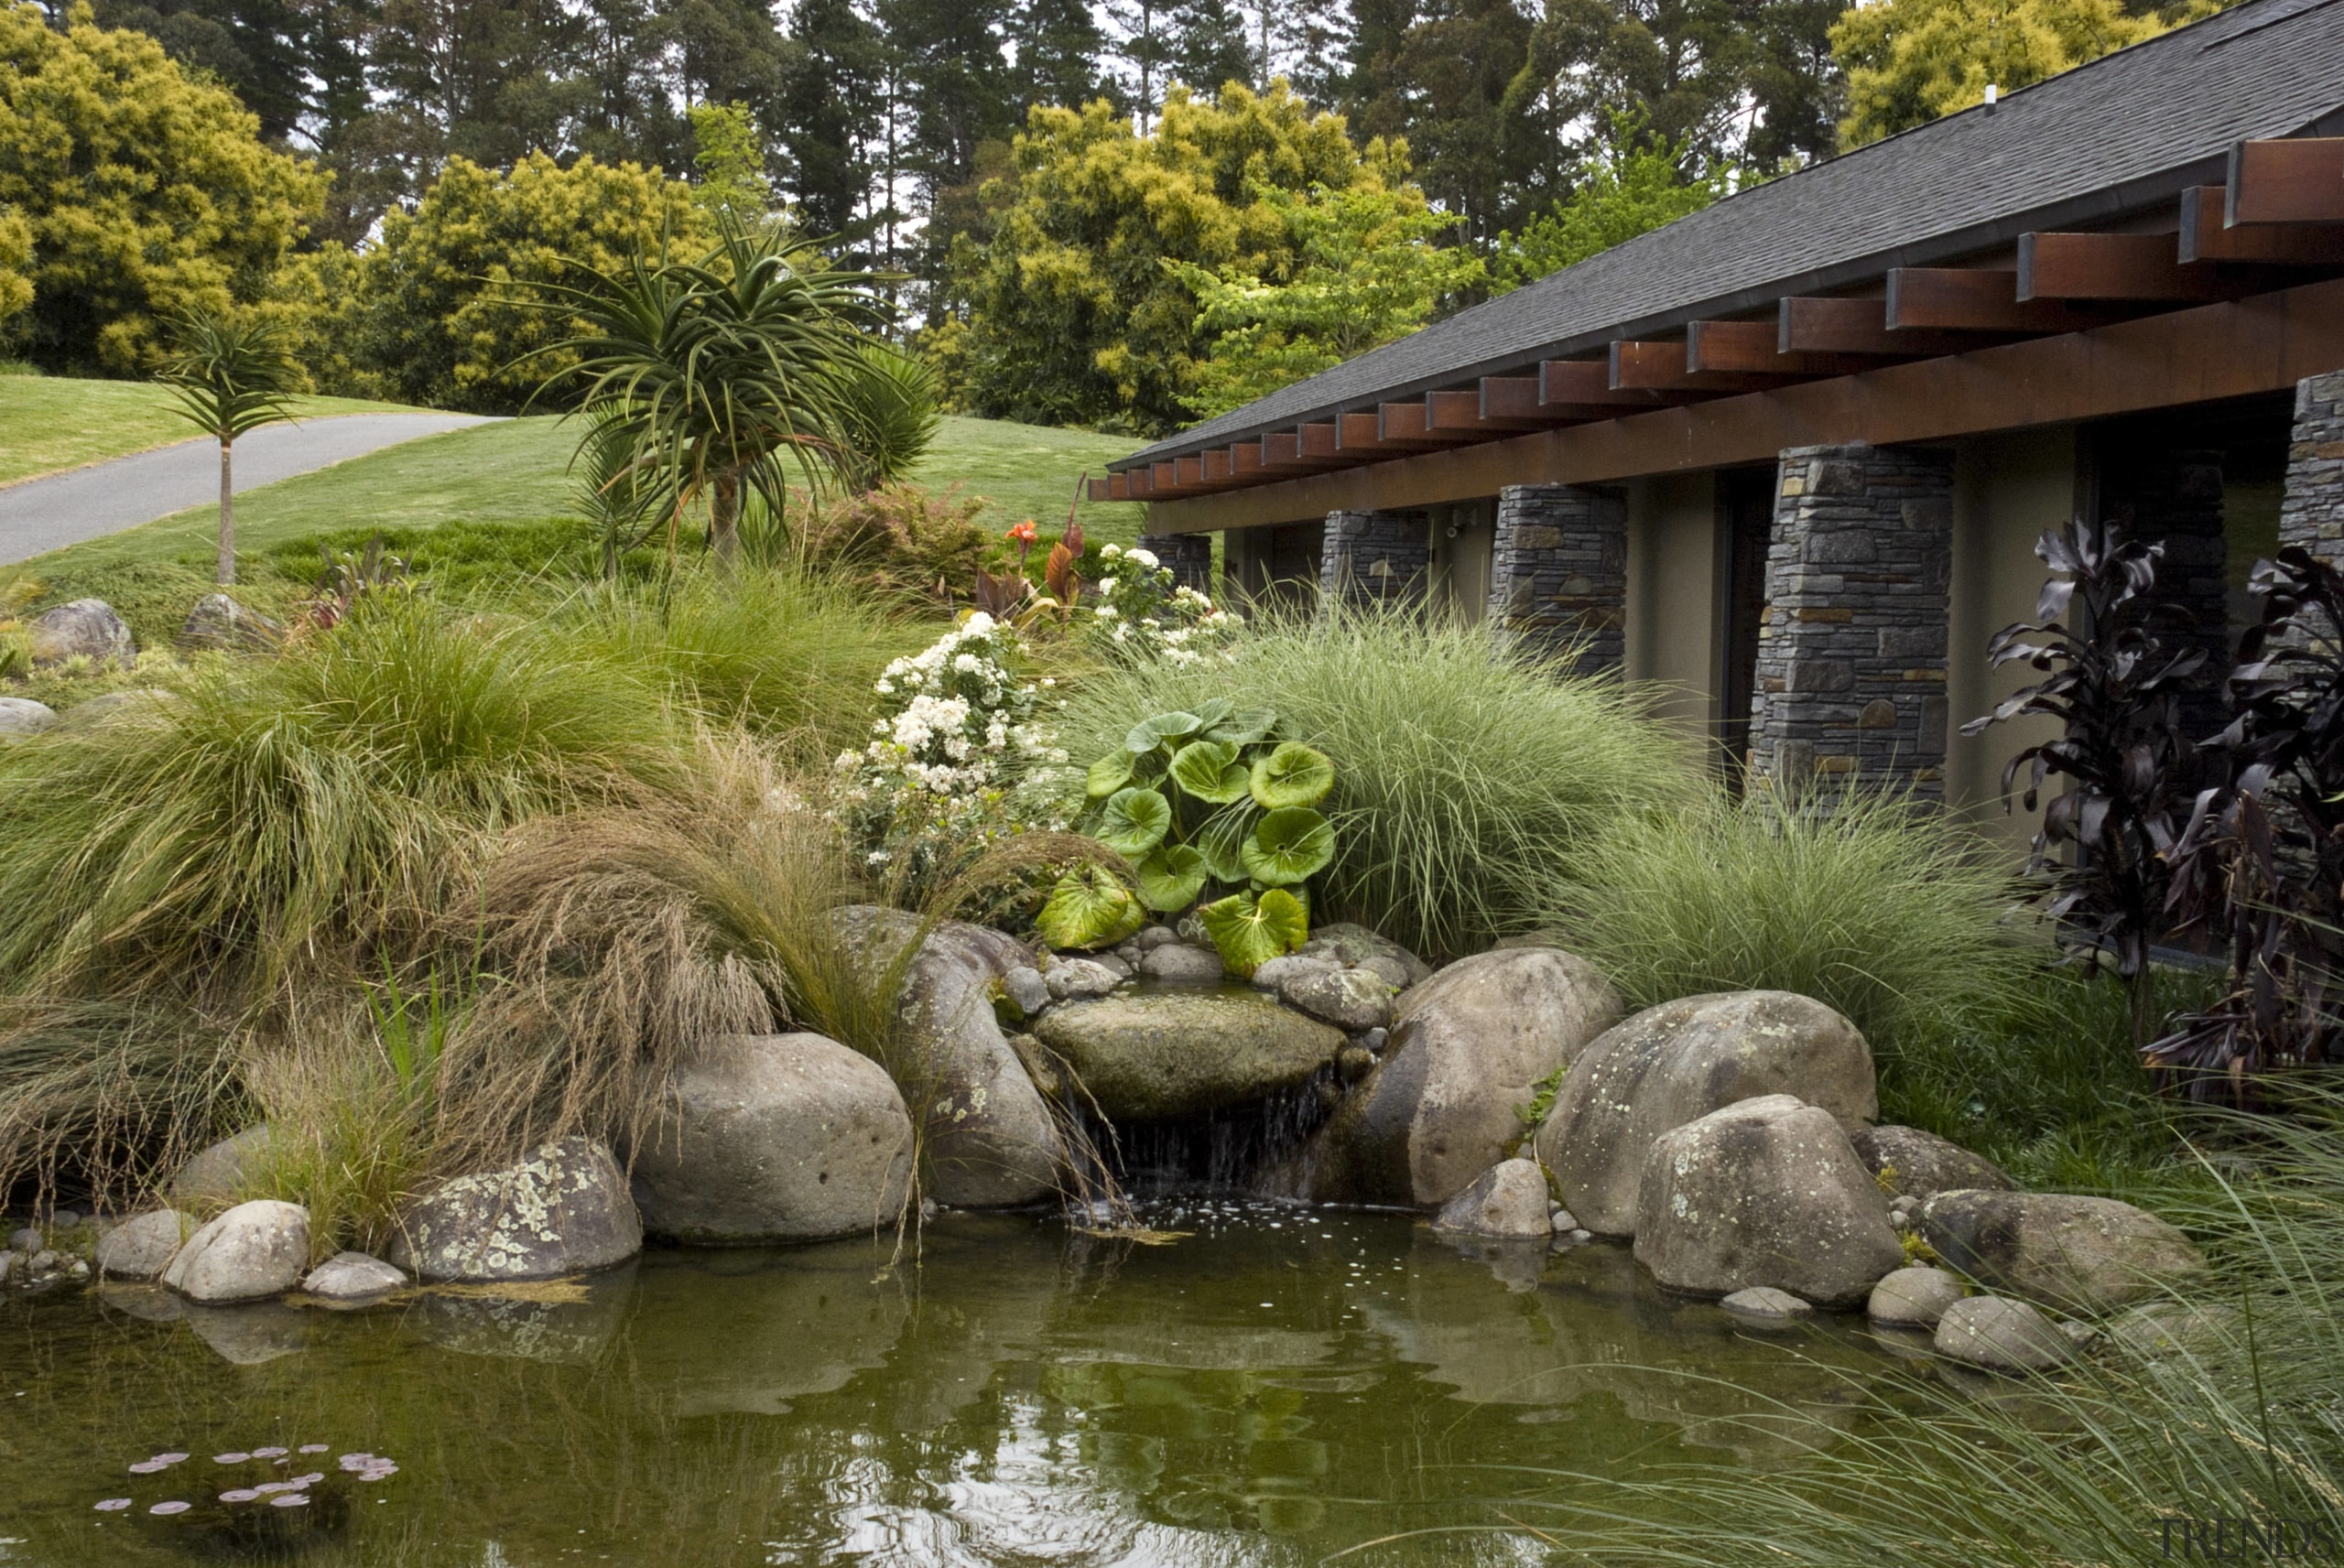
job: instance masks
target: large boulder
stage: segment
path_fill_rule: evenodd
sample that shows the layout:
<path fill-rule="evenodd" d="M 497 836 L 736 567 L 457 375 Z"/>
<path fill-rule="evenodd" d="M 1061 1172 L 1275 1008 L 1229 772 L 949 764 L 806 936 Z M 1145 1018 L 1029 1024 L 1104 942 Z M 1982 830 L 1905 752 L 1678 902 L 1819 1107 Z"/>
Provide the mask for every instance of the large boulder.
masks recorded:
<path fill-rule="evenodd" d="M 635 1152 L 634 1191 L 646 1231 L 655 1236 L 700 1244 L 740 1245 L 810 1240 L 874 1230 L 899 1217 L 909 1196 L 914 1131 L 901 1096 L 885 1071 L 869 1058 L 817 1033 L 727 1037 L 711 1044 L 696 1059 L 671 1071 L 663 1088 L 659 1118 Z"/>
<path fill-rule="evenodd" d="M 49 729 L 57 722 L 58 714 L 47 705 L 33 699 L 11 697 L 0 697 L 0 741 L 26 738 Z"/>
<path fill-rule="evenodd" d="M 1590 962 L 1559 949 L 1533 947 L 1487 953 L 1456 962 L 1405 992 L 1379 1064 L 1341 1103 L 1329 1121 L 1277 1179 L 1296 1195 L 1318 1201 L 1383 1203 L 1436 1208 L 1510 1152 L 1523 1134 L 1517 1108 L 1534 1099 L 1539 1082 L 1567 1066 L 1622 1015 L 1618 993 Z"/>
<path fill-rule="evenodd" d="M 1033 1202 L 1053 1192 L 1067 1154 L 1057 1123 L 1006 1040 L 993 1001 L 1012 970 L 1033 966 L 1034 954 L 1004 934 L 964 923 L 946 922 L 935 926 L 906 968 L 898 1005 L 911 1059 L 896 1067 L 896 1082 L 922 1130 L 927 1190 L 938 1202 L 957 1206 L 1004 1206 Z M 841 936 L 858 949 L 867 968 L 877 969 L 891 964 L 917 933 L 917 922 L 902 912 L 864 905 L 839 910 L 833 917 Z"/>
<path fill-rule="evenodd" d="M 27 629 L 30 656 L 35 666 L 57 665 L 75 658 L 88 658 L 100 665 L 114 665 L 127 668 L 136 660 L 136 643 L 129 627 L 103 600 L 83 598 L 54 608 L 34 619 Z"/>
<path fill-rule="evenodd" d="M 2178 1228 L 2131 1205 L 2102 1197 L 1959 1189 L 1935 1195 L 1920 1209 L 1921 1236 L 1948 1266 L 1988 1286 L 2075 1313 L 2102 1314 L 2164 1292 L 2205 1267 L 2202 1255 Z"/>
<path fill-rule="evenodd" d="M 1885 1125 L 1859 1129 L 1852 1133 L 1851 1141 L 1858 1156 L 1881 1182 L 1884 1191 L 1925 1200 L 1939 1192 L 1966 1189 L 2010 1190 L 2015 1185 L 1995 1163 L 1936 1134 L 1910 1127 Z"/>
<path fill-rule="evenodd" d="M 307 1270 L 310 1240 L 308 1211 L 299 1205 L 260 1199 L 236 1206 L 198 1229 L 176 1253 L 163 1275 L 163 1283 L 196 1303 L 235 1303 L 280 1294 L 298 1285 Z"/>
<path fill-rule="evenodd" d="M 287 631 L 282 622 L 242 604 L 225 593 L 214 591 L 201 598 L 185 619 L 176 644 L 185 651 L 265 652 L 280 645 Z"/>
<path fill-rule="evenodd" d="M 1544 1172 L 1531 1160 L 1515 1159 L 1500 1162 L 1441 1207 L 1434 1222 L 1437 1228 L 1458 1233 L 1502 1238 L 1546 1238 L 1553 1233 L 1548 1190 Z"/>
<path fill-rule="evenodd" d="M 1112 1121 L 1158 1121 L 1188 1118 L 1252 1104 L 1300 1086 L 1333 1059 L 1345 1043 L 1340 1032 L 1247 992 L 1163 992 L 1063 1004 L 1040 1019 L 1035 1035 L 1062 1061 L 1099 1111 Z"/>
<path fill-rule="evenodd" d="M 99 1238 L 94 1249 L 94 1261 L 102 1276 L 136 1281 L 153 1280 L 163 1273 L 193 1228 L 190 1220 L 172 1209 L 158 1209 L 138 1214 L 108 1229 Z"/>
<path fill-rule="evenodd" d="M 621 1262 L 640 1251 L 643 1229 L 624 1173 L 607 1146 L 575 1135 L 537 1147 L 512 1166 L 444 1182 L 402 1215 L 388 1260 L 396 1268 L 431 1281 L 483 1281 L 546 1279 L 590 1271 Z"/>
<path fill-rule="evenodd" d="M 1666 1289 L 1718 1297 L 1755 1286 L 1774 1287 L 1826 1307 L 1862 1303 L 1877 1281 L 1903 1260 L 1902 1247 L 1887 1222 L 1885 1203 L 1832 1114 L 1784 1094 L 1743 1100 L 1668 1130 L 1652 1141 L 1640 1183 L 1633 1254 Z"/>
<path fill-rule="evenodd" d="M 1536 1141 L 1538 1156 L 1555 1175 L 1561 1198 L 1585 1227 L 1602 1235 L 1633 1235 L 1647 1152 L 1662 1134 L 1729 1105 L 1759 1097 L 1787 1095 L 1829 1112 L 1850 1132 L 1877 1114 L 1875 1076 L 1868 1044 L 1851 1022 L 1822 1003 L 1785 991 L 1750 991 L 1694 996 L 1647 1009 L 1612 1028 L 1574 1059 Z"/>
<path fill-rule="evenodd" d="M 1276 989 L 1281 1002 L 1354 1034 L 1390 1026 L 1394 1019 L 1394 987 L 1383 975 L 1366 968 L 1319 968 L 1288 976 Z"/>

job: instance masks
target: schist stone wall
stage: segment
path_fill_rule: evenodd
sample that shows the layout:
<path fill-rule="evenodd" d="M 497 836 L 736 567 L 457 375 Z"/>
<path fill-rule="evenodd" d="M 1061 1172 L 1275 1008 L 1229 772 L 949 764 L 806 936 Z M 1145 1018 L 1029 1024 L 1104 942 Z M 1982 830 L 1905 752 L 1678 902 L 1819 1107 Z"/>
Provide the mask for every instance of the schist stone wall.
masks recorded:
<path fill-rule="evenodd" d="M 1781 456 L 1753 705 L 1751 760 L 1753 775 L 1793 786 L 1842 787 L 1853 778 L 1908 784 L 1921 798 L 1942 799 L 1947 723 L 1948 598 L 1950 575 L 1952 455 L 1947 450 L 1858 445 L 1786 449 Z"/>
<path fill-rule="evenodd" d="M 1212 544 L 1210 533 L 1141 535 L 1136 545 L 1156 556 L 1161 566 L 1173 573 L 1176 584 L 1211 596 L 1211 574 Z"/>
<path fill-rule="evenodd" d="M 2344 371 L 2307 378 L 2298 384 L 2279 529 L 2281 546 L 2300 546 L 2328 566 L 2344 568 Z"/>
<path fill-rule="evenodd" d="M 1582 675 L 1617 673 L 1624 660 L 1627 506 L 1619 491 L 1557 484 L 1509 486 L 1500 492 L 1493 535 L 1488 620 L 1497 646 L 1543 651 L 1577 643 L 1580 650 L 1576 670 Z"/>
<path fill-rule="evenodd" d="M 1329 514 L 1325 520 L 1320 565 L 1320 588 L 1324 602 L 1342 601 L 1363 606 L 1420 601 L 1426 591 L 1431 564 L 1428 514 L 1420 510 L 1399 511 L 1339 511 Z"/>

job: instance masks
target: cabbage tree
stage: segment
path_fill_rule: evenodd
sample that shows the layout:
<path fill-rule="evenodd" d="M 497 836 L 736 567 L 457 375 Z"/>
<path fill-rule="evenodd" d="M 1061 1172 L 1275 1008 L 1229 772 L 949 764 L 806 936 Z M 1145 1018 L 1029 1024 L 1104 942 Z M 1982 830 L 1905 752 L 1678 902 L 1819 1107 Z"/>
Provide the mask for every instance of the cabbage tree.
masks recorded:
<path fill-rule="evenodd" d="M 216 582 L 224 585 L 235 582 L 232 454 L 233 441 L 254 428 L 295 418 L 288 398 L 302 388 L 306 378 L 281 323 L 250 317 L 198 312 L 173 322 L 176 351 L 157 372 L 157 380 L 173 394 L 177 412 L 218 441 L 221 458 Z"/>

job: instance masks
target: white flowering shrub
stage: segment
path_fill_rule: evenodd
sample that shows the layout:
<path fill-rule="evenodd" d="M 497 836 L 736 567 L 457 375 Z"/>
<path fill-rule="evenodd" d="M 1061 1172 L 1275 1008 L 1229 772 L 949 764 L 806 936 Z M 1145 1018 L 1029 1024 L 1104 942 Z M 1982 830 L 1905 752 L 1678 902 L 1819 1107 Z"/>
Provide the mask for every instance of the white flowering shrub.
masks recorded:
<path fill-rule="evenodd" d="M 1243 619 L 1215 607 L 1210 598 L 1180 584 L 1151 551 L 1108 544 L 1100 552 L 1108 574 L 1096 586 L 1089 626 L 1102 646 L 1118 658 L 1135 664 L 1159 660 L 1175 665 L 1192 665 L 1224 647 L 1241 630 Z"/>

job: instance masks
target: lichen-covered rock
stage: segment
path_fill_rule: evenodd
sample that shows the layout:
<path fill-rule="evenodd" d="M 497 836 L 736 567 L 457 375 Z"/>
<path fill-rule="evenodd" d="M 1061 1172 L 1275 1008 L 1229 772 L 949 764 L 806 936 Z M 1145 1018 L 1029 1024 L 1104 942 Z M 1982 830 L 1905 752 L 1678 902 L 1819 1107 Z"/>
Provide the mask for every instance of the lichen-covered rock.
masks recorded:
<path fill-rule="evenodd" d="M 373 1301 L 407 1287 L 407 1276 L 386 1262 L 361 1251 L 344 1250 L 313 1271 L 300 1283 L 303 1293 L 332 1303 L 360 1303 Z"/>
<path fill-rule="evenodd" d="M 1037 1023 L 1035 1035 L 1062 1061 L 1089 1099 L 1112 1121 L 1155 1121 L 1187 1118 L 1254 1103 L 1301 1085 L 1333 1059 L 1345 1043 L 1340 1032 L 1249 994 L 1226 992 L 1123 995 L 1056 1008 Z"/>
<path fill-rule="evenodd" d="M 56 712 L 45 704 L 33 699 L 11 697 L 0 697 L 0 741 L 28 737 L 52 727 L 59 720 Z"/>
<path fill-rule="evenodd" d="M 198 1229 L 178 1251 L 162 1275 L 165 1285 L 199 1303 L 235 1303 L 279 1294 L 298 1285 L 308 1267 L 310 1232 L 308 1210 L 299 1205 L 260 1199 L 236 1206 Z"/>
<path fill-rule="evenodd" d="M 284 623 L 244 605 L 223 592 L 213 592 L 201 597 L 190 611 L 177 639 L 177 646 L 187 651 L 266 652 L 281 644 L 285 635 Z"/>
<path fill-rule="evenodd" d="M 1093 999 L 1110 994 L 1122 983 L 1123 976 L 1095 958 L 1061 957 L 1044 972 L 1045 984 L 1050 998 L 1060 1000 Z"/>
<path fill-rule="evenodd" d="M 606 1146 L 584 1137 L 570 1137 L 537 1147 L 511 1167 L 445 1181 L 403 1214 L 390 1253 L 392 1265 L 431 1281 L 482 1281 L 547 1279 L 606 1268 L 634 1256 L 642 1248 L 642 1226 L 623 1172 Z"/>
<path fill-rule="evenodd" d="M 1740 1101 L 1663 1133 L 1649 1148 L 1640 1186 L 1633 1255 L 1669 1290 L 1720 1296 L 1754 1286 L 1770 1286 L 1831 1308 L 1862 1303 L 1883 1275 L 1902 1262 L 1902 1248 L 1887 1223 L 1885 1204 L 1835 1118 L 1785 1094 Z"/>
<path fill-rule="evenodd" d="M 670 1073 L 661 1096 L 660 1114 L 636 1151 L 632 1179 L 646 1230 L 657 1237 L 706 1245 L 743 1245 L 811 1240 L 870 1231 L 895 1221 L 909 1197 L 914 1146 L 912 1123 L 895 1085 L 875 1062 L 817 1033 L 722 1038 Z"/>
<path fill-rule="evenodd" d="M 1041 972 L 1029 965 L 1020 965 L 1008 969 L 1002 978 L 1004 991 L 1010 1002 L 1026 1018 L 1036 1017 L 1048 1007 L 1054 999 Z"/>
<path fill-rule="evenodd" d="M 1292 979 L 1304 976 L 1336 972 L 1345 967 L 1331 958 L 1286 954 L 1272 957 L 1257 967 L 1249 979 L 1255 989 L 1276 992 Z"/>
<path fill-rule="evenodd" d="M 2032 1304 L 2002 1297 L 1978 1296 L 1950 1304 L 1937 1324 L 1933 1343 L 1938 1354 L 1966 1364 L 2001 1372 L 2025 1372 L 2050 1369 L 2075 1358 L 2076 1344 Z"/>
<path fill-rule="evenodd" d="M 1285 1004 L 1352 1033 L 1391 1025 L 1394 1015 L 1392 984 L 1373 970 L 1363 968 L 1318 969 L 1287 977 L 1277 988 L 1277 995 Z"/>
<path fill-rule="evenodd" d="M 32 663 L 37 666 L 57 665 L 77 657 L 85 657 L 103 666 L 110 664 L 127 668 L 136 657 L 136 643 L 128 625 L 103 600 L 88 597 L 58 606 L 33 619 L 27 632 Z"/>
<path fill-rule="evenodd" d="M 1273 1180 L 1293 1195 L 1318 1201 L 1381 1203 L 1436 1208 L 1509 1152 L 1523 1134 L 1517 1108 L 1531 1101 L 1541 1080 L 1568 1065 L 1622 1014 L 1618 993 L 1590 962 L 1555 948 L 1529 947 L 1482 954 L 1449 966 L 1402 995 L 1390 1037 L 1375 1069 L 1346 1098 L 1324 1129 Z"/>
<path fill-rule="evenodd" d="M 169 1193 L 177 1204 L 200 1209 L 233 1202 L 266 1149 L 269 1133 L 266 1124 L 255 1124 L 200 1152 L 180 1167 L 170 1184 Z"/>
<path fill-rule="evenodd" d="M 1305 957 L 1324 958 L 1344 967 L 1357 967 L 1377 958 L 1396 965 L 1402 978 L 1399 983 L 1403 988 L 1421 983 L 1434 973 L 1428 965 L 1399 944 L 1361 925 L 1338 922 L 1315 928 L 1298 952 Z"/>
<path fill-rule="evenodd" d="M 148 1281 L 162 1274 L 195 1227 L 188 1217 L 169 1208 L 139 1213 L 107 1229 L 97 1240 L 93 1260 L 103 1275 L 124 1280 Z"/>
<path fill-rule="evenodd" d="M 2074 1313 L 2099 1314 L 2163 1293 L 2204 1268 L 2203 1256 L 2178 1228 L 2134 1206 L 2113 1199 L 2061 1195 L 1965 1190 L 1937 1193 L 1920 1209 L 1921 1236 L 1948 1265 L 1987 1286 Z"/>
<path fill-rule="evenodd" d="M 1538 1157 L 1554 1174 L 1563 1200 L 1593 1232 L 1616 1236 L 1633 1235 L 1646 1154 L 1661 1134 L 1742 1099 L 1786 1094 L 1829 1112 L 1851 1131 L 1878 1111 L 1873 1065 L 1862 1034 L 1839 1013 L 1810 999 L 1777 990 L 1698 995 L 1645 1010 L 1613 1027 L 1574 1059 L 1536 1141 Z"/>
<path fill-rule="evenodd" d="M 1488 1237 L 1547 1238 L 1552 1233 L 1551 1205 L 1544 1172 L 1531 1160 L 1514 1159 L 1498 1162 L 1445 1205 L 1433 1220 L 1437 1229 Z"/>
<path fill-rule="evenodd" d="M 1937 1135 L 1917 1129 L 1894 1124 L 1856 1129 L 1850 1139 L 1859 1158 L 1882 1180 L 1883 1190 L 1922 1201 L 1944 1190 L 2011 1190 L 2015 1184 L 1991 1162 Z"/>
<path fill-rule="evenodd" d="M 2120 1350 L 2146 1358 L 2184 1353 L 2200 1359 L 2246 1346 L 2244 1321 L 2237 1310 L 2221 1303 L 2197 1303 L 2176 1300 L 2154 1302 L 2122 1312 L 2104 1325 L 2109 1340 Z"/>

